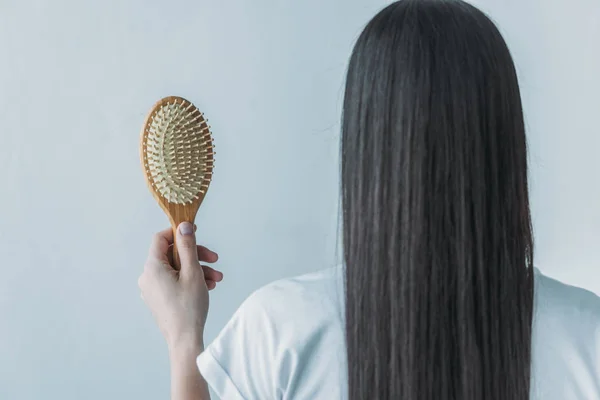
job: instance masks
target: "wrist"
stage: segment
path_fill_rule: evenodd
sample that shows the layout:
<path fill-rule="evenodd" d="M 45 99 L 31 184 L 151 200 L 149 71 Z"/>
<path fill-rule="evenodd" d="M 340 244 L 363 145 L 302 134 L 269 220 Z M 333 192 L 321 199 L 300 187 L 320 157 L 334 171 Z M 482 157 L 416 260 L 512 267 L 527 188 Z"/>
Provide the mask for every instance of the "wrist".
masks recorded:
<path fill-rule="evenodd" d="M 191 357 L 195 359 L 198 355 L 204 351 L 204 345 L 203 334 L 199 334 L 195 335 L 184 335 L 179 337 L 168 345 L 169 354 L 172 359 L 176 359 L 189 358 Z"/>

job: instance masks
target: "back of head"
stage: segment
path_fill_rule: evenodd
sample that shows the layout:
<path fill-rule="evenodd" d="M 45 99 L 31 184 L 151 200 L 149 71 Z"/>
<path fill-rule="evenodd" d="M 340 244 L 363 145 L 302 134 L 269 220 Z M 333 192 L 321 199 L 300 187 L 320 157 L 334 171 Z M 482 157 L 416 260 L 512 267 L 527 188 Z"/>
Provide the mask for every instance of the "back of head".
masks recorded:
<path fill-rule="evenodd" d="M 533 300 L 533 247 L 528 199 L 527 154 L 522 108 L 516 72 L 508 48 L 494 24 L 478 9 L 459 0 L 404 0 L 389 5 L 369 22 L 356 43 L 349 65 L 343 111 L 342 144 L 342 191 L 344 256 L 346 268 L 346 310 L 349 392 L 350 399 L 455 400 L 524 400 L 529 398 L 531 331 Z"/>

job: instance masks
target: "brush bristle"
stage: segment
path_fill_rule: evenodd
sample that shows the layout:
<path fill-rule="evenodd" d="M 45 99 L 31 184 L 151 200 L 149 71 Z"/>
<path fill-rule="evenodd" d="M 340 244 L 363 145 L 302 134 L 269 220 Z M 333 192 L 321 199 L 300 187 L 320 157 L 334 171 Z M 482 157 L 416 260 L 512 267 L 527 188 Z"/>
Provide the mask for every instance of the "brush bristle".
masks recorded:
<path fill-rule="evenodd" d="M 174 99 L 163 104 L 156 108 L 151 116 L 146 128 L 144 143 L 143 147 L 146 172 L 150 182 L 157 192 L 170 203 L 183 204 L 191 203 L 205 193 L 212 177 L 214 149 L 210 129 L 201 112 L 192 104 L 182 99 Z"/>

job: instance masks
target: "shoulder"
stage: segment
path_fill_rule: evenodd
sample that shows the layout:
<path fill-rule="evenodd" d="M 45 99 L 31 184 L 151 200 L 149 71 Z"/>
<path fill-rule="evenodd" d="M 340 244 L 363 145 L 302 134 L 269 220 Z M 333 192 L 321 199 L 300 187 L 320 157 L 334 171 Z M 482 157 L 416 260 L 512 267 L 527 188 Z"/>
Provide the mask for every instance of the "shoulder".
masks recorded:
<path fill-rule="evenodd" d="M 198 365 L 209 385 L 223 398 L 276 398 L 278 393 L 294 394 L 303 398 L 302 391 L 321 390 L 341 382 L 339 375 L 343 354 L 343 332 L 342 323 L 343 307 L 339 301 L 343 293 L 342 268 L 334 268 L 290 278 L 278 280 L 255 291 L 244 301 L 218 336 L 199 358 Z"/>
<path fill-rule="evenodd" d="M 600 374 L 600 298 L 590 291 L 561 282 L 536 271 L 535 280 L 535 302 L 533 322 L 532 349 L 533 376 L 532 385 L 533 399 L 560 399 L 583 398 L 600 398 L 600 390 L 597 384 Z"/>
<path fill-rule="evenodd" d="M 561 282 L 544 274 L 536 269 L 535 279 L 536 301 L 537 310 L 536 314 L 553 320 L 579 324 L 588 324 L 597 328 L 600 326 L 600 297 L 594 293 L 585 289 Z"/>
<path fill-rule="evenodd" d="M 338 302 L 343 294 L 343 283 L 342 270 L 339 266 L 290 278 L 278 280 L 264 286 L 252 293 L 239 309 L 248 310 L 266 310 L 271 318 L 276 319 L 282 317 L 287 321 L 291 311 L 300 311 L 317 307 L 324 312 L 330 312 L 338 308 Z"/>
<path fill-rule="evenodd" d="M 251 294 L 242 304 L 234 316 L 233 320 L 240 320 L 247 330 L 257 325 L 272 332 L 271 340 L 264 345 L 273 345 L 282 348 L 294 348 L 300 346 L 318 332 L 331 331 L 342 325 L 344 311 L 343 304 L 343 271 L 341 267 L 327 269 L 290 278 L 278 280 L 262 287 Z"/>

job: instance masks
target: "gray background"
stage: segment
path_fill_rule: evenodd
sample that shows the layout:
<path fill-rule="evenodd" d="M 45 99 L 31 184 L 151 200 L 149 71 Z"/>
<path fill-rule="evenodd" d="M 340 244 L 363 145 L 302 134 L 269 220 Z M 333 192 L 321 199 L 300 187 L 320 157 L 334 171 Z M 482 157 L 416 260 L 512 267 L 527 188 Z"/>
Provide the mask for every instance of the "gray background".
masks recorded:
<path fill-rule="evenodd" d="M 214 130 L 217 149 L 215 179 L 197 219 L 200 241 L 220 252 L 225 280 L 213 294 L 206 339 L 210 342 L 248 293 L 274 279 L 327 267 L 337 263 L 339 113 L 344 70 L 351 46 L 362 26 L 387 1 L 341 0 L 125 1 L 26 0 L 0 3 L 0 177 L 3 187 L 0 199 L 0 399 L 168 399 L 168 358 L 163 341 L 139 296 L 137 281 L 152 233 L 169 224 L 145 186 L 138 157 L 139 132 L 146 113 L 157 99 L 172 94 L 187 97 L 205 112 Z M 532 195 L 539 267 L 548 274 L 600 293 L 599 251 L 600 231 L 599 137 L 600 3 L 596 0 L 483 0 L 478 2 L 499 24 L 514 53 L 522 83 L 531 148 Z"/>

